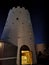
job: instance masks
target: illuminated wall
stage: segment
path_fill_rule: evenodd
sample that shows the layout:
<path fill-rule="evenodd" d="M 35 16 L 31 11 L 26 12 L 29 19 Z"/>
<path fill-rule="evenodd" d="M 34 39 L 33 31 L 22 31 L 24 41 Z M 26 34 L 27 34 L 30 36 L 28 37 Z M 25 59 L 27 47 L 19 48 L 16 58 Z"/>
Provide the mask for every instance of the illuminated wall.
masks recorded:
<path fill-rule="evenodd" d="M 38 54 L 40 50 L 42 54 L 45 48 L 45 44 L 43 43 L 39 43 L 41 44 L 36 44 L 36 48 L 37 54 Z"/>
<path fill-rule="evenodd" d="M 29 47 L 30 51 L 32 51 L 33 55 L 33 64 L 35 64 L 37 60 L 36 59 L 36 54 L 35 50 L 34 37 L 33 30 L 30 17 L 30 12 L 29 14 L 28 10 L 23 7 L 22 8 L 18 7 L 17 8 L 13 7 L 14 8 L 10 9 L 6 22 L 3 32 L 1 38 L 3 40 L 8 41 L 17 46 L 18 46 L 17 59 L 17 64 L 19 65 L 20 63 L 20 50 L 21 46 L 25 45 Z"/>

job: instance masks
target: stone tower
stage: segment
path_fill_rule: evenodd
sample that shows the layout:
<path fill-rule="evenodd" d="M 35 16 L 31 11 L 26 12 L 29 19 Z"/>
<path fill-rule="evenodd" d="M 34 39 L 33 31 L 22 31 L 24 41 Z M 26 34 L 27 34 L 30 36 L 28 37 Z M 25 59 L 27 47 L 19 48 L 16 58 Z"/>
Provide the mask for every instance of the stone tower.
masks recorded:
<path fill-rule="evenodd" d="M 19 6 L 17 8 L 14 7 L 9 11 L 8 16 L 6 21 L 6 23 L 1 37 L 2 40 L 7 41 L 15 45 L 18 46 L 18 49 L 17 49 L 17 57 L 16 57 L 17 59 L 16 59 L 16 63 L 18 65 L 22 64 L 23 65 L 23 64 L 36 64 L 37 60 L 36 59 L 35 45 L 34 45 L 34 34 L 33 34 L 33 29 L 32 29 L 31 19 L 30 19 L 30 14 L 29 14 L 28 10 L 23 7 L 21 8 Z M 31 62 L 29 61 L 31 59 Z M 23 56 L 23 54 L 25 55 Z M 29 59 L 28 57 L 30 57 Z M 24 52 L 24 53 L 23 52 Z M 29 56 L 28 56 L 29 55 Z M 28 57 L 27 56 L 28 56 Z"/>

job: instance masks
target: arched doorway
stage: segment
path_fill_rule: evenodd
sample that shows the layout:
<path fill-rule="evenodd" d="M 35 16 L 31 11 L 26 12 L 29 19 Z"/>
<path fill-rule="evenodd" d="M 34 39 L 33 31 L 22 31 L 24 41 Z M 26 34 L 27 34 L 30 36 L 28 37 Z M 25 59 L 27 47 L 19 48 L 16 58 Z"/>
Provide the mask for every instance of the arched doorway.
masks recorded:
<path fill-rule="evenodd" d="M 27 65 L 25 64 L 30 65 L 32 65 L 33 62 L 32 57 L 32 53 L 29 48 L 28 46 L 24 45 L 20 48 L 20 65 Z"/>

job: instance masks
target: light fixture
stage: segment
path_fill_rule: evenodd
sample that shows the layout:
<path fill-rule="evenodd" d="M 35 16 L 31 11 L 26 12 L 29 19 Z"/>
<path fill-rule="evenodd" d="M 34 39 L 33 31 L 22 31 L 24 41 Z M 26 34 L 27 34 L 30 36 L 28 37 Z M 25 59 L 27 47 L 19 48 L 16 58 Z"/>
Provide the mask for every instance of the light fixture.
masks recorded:
<path fill-rule="evenodd" d="M 2 42 L 0 42 L 0 48 L 2 48 Z"/>

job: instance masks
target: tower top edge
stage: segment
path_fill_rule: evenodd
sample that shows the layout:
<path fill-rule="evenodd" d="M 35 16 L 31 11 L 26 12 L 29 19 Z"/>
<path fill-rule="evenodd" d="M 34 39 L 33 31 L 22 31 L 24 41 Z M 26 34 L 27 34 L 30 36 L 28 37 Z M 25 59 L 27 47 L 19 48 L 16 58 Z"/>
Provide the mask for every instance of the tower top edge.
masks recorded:
<path fill-rule="evenodd" d="M 18 7 L 12 7 L 10 10 L 22 9 L 23 10 L 28 10 L 28 9 L 22 6 L 23 7 L 20 6 L 16 6 Z"/>

